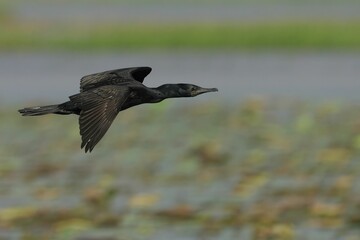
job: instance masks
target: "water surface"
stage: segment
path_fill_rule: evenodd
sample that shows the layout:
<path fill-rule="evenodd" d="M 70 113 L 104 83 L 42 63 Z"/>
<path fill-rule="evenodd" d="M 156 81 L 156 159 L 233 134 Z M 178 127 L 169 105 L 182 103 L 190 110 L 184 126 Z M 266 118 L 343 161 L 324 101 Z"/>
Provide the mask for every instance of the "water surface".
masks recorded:
<path fill-rule="evenodd" d="M 359 92 L 360 88 L 360 53 L 280 52 L 238 52 L 234 53 L 226 52 L 186 52 L 170 51 L 168 52 L 122 53 L 100 53 L 87 54 L 55 53 L 1 54 L 0 59 L 0 99 L 3 104 L 9 103 L 42 102 L 59 102 L 67 100 L 67 96 L 78 92 L 80 78 L 85 75 L 96 72 L 112 69 L 134 66 L 151 66 L 154 70 L 146 79 L 144 83 L 149 86 L 154 87 L 166 83 L 192 83 L 207 87 L 219 87 L 219 93 L 200 96 L 195 100 L 210 100 L 208 99 L 239 101 L 252 97 L 279 97 L 308 100 L 326 101 L 330 100 L 347 101 L 356 101 L 360 100 Z"/>

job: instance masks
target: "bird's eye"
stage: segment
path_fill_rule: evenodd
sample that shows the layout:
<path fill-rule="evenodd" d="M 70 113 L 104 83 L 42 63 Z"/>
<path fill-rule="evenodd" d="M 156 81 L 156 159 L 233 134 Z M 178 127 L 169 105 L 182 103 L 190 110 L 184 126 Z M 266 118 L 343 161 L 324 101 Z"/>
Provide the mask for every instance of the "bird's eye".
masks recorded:
<path fill-rule="evenodd" d="M 196 89 L 194 86 L 190 88 L 190 91 L 195 91 Z"/>

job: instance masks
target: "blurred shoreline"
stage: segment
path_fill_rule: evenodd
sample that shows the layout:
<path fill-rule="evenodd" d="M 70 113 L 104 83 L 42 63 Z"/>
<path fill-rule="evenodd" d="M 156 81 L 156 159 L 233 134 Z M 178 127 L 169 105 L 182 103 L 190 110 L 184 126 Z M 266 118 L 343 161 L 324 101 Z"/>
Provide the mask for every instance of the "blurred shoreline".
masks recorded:
<path fill-rule="evenodd" d="M 55 51 L 117 51 L 129 50 L 136 51 L 150 49 L 156 50 L 181 49 L 227 49 L 231 50 L 256 49 L 264 50 L 273 49 L 288 49 L 329 50 L 334 49 L 360 51 L 360 4 L 349 1 L 339 4 L 332 2 L 327 4 L 323 2 L 309 3 L 301 3 L 290 1 L 267 3 L 231 2 L 220 4 L 199 2 L 195 3 L 166 3 L 161 2 L 141 3 L 135 3 L 111 1 L 98 3 L 60 1 L 54 2 L 38 1 L 32 2 L 22 1 L 6 2 L 0 3 L 0 22 L 3 28 L 0 34 L 0 51 L 36 51 L 40 50 Z"/>

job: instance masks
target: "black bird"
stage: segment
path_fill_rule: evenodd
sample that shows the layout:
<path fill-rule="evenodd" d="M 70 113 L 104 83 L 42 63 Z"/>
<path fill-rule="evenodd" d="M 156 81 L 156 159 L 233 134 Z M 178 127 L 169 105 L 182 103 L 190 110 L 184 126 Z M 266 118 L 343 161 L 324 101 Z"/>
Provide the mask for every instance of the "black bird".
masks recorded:
<path fill-rule="evenodd" d="M 153 70 L 149 67 L 135 67 L 112 70 L 88 75 L 83 77 L 80 82 L 80 93 L 70 96 L 70 101 L 56 105 L 40 106 L 21 109 L 18 111 L 24 116 L 37 116 L 47 114 L 62 114 L 60 115 L 75 114 L 79 115 L 79 121 L 80 133 L 82 137 L 82 141 L 81 148 L 85 147 L 85 152 L 91 152 L 95 146 L 105 134 L 113 121 L 119 112 L 128 108 L 145 103 L 156 103 L 168 98 L 193 97 L 208 92 L 212 92 L 219 91 L 215 88 L 204 88 L 191 84 L 165 84 L 155 88 L 149 88 L 142 84 L 145 77 Z"/>

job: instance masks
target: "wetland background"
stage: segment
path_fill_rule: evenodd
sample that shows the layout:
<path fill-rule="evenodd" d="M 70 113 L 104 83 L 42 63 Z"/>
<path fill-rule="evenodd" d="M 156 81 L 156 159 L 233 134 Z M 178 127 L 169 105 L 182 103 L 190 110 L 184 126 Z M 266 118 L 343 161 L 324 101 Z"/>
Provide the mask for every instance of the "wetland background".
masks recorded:
<path fill-rule="evenodd" d="M 360 113 L 359 109 L 360 71 L 360 4 L 356 1 L 297 1 L 293 0 L 255 1 L 176 1 L 146 0 L 130 1 L 4 1 L 0 2 L 0 217 L 0 239 L 187 239 L 252 239 L 360 239 Z M 164 83 L 189 82 L 202 86 L 219 88 L 219 92 L 190 99 L 173 99 L 158 104 L 139 106 L 120 113 L 107 134 L 91 154 L 84 154 L 80 147 L 77 116 L 21 117 L 16 110 L 25 106 L 59 103 L 78 91 L 80 78 L 87 74 L 110 69 L 142 65 L 152 66 L 153 71 L 144 81 L 147 86 L 156 86 Z"/>

